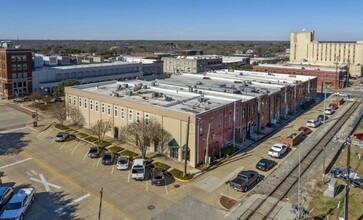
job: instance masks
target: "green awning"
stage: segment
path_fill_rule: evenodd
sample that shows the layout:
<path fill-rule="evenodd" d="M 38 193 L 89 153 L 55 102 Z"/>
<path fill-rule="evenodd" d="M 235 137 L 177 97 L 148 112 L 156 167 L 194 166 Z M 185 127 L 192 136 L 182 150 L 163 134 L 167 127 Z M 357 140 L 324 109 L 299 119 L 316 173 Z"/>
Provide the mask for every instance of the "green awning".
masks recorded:
<path fill-rule="evenodd" d="M 186 144 L 185 143 L 182 147 L 182 149 L 184 152 L 186 148 Z M 190 150 L 189 146 L 188 148 L 188 152 Z"/>
<path fill-rule="evenodd" d="M 169 148 L 179 148 L 179 145 L 175 139 L 173 138 L 168 144 Z"/>

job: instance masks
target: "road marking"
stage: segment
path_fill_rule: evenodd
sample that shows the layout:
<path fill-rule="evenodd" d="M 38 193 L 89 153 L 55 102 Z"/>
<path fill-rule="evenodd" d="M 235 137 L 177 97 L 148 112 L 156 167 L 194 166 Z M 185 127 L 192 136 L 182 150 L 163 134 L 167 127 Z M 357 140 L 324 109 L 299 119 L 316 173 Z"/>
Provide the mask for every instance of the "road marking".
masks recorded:
<path fill-rule="evenodd" d="M 85 188 L 71 178 L 65 175 L 57 170 L 52 166 L 40 159 L 31 153 L 24 150 L 19 153 L 23 155 L 32 158 L 35 162 L 39 164 L 50 172 L 63 179 L 67 181 L 72 185 L 76 187 L 82 191 L 89 194 L 96 199 L 100 200 L 100 196 Z M 120 209 L 113 203 L 108 202 L 107 200 L 103 199 L 103 203 L 116 212 L 128 219 L 135 219 L 129 215 L 125 212 Z"/>
<path fill-rule="evenodd" d="M 101 158 L 99 158 L 97 163 L 96 166 L 97 168 L 101 160 Z"/>
<path fill-rule="evenodd" d="M 32 178 L 29 178 L 29 179 L 39 183 L 42 183 L 44 186 L 47 192 L 52 192 L 50 188 L 51 185 L 53 187 L 59 189 L 62 187 L 48 182 L 47 182 L 43 174 L 39 174 L 39 176 L 41 180 L 30 177 Z"/>
<path fill-rule="evenodd" d="M 60 150 L 64 147 L 66 143 L 63 143 L 59 149 Z"/>
<path fill-rule="evenodd" d="M 130 168 L 128 178 L 128 182 L 130 182 L 131 173 L 131 169 Z"/>
<path fill-rule="evenodd" d="M 32 176 L 34 176 L 29 172 L 27 170 L 26 174 L 31 177 Z"/>
<path fill-rule="evenodd" d="M 83 158 L 84 161 L 87 156 L 88 154 L 88 151 L 87 151 Z"/>
<path fill-rule="evenodd" d="M 79 141 L 78 143 L 71 153 L 72 156 L 73 154 L 77 148 L 80 144 L 82 142 Z"/>
<path fill-rule="evenodd" d="M 32 159 L 33 158 L 26 158 L 28 159 L 21 160 L 7 165 L 0 167 L 0 170 L 11 166 L 16 165 L 21 163 Z"/>
<path fill-rule="evenodd" d="M 54 130 L 53 128 L 48 131 L 49 132 L 45 131 L 41 132 L 37 137 L 41 139 L 45 138 L 48 134 Z"/>
<path fill-rule="evenodd" d="M 83 196 L 77 199 L 76 199 L 73 201 L 55 210 L 54 212 L 59 212 L 68 207 L 69 206 L 73 205 L 89 197 L 90 195 L 91 194 L 87 194 Z"/>
<path fill-rule="evenodd" d="M 26 129 L 27 127 L 26 126 L 24 127 L 14 129 L 1 131 L 0 133 L 9 133 L 15 131 Z"/>
<path fill-rule="evenodd" d="M 164 182 L 165 188 L 165 190 L 168 195 L 168 187 Z"/>
<path fill-rule="evenodd" d="M 38 175 L 38 173 L 36 171 L 32 170 L 29 171 L 34 175 Z"/>
<path fill-rule="evenodd" d="M 111 175 L 112 174 L 113 174 L 115 166 L 114 164 L 112 167 Z"/>
<path fill-rule="evenodd" d="M 147 180 L 145 181 L 146 185 L 146 191 L 148 191 L 148 181 Z"/>

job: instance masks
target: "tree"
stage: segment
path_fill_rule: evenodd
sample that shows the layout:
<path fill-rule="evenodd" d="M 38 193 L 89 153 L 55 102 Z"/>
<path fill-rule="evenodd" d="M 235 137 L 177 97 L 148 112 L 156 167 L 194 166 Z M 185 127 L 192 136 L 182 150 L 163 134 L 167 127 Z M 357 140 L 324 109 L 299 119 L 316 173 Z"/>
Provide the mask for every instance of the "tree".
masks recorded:
<path fill-rule="evenodd" d="M 68 117 L 70 118 L 72 125 L 77 125 L 81 126 L 83 124 L 84 120 L 84 119 L 83 115 L 82 115 L 77 107 L 72 105 L 69 105 L 68 108 Z"/>
<path fill-rule="evenodd" d="M 139 121 L 140 122 L 135 121 L 123 127 L 122 128 L 120 133 L 123 135 L 126 140 L 135 143 L 138 148 L 140 151 L 142 158 L 145 158 L 146 154 L 147 148 L 150 144 L 150 140 L 153 140 L 154 134 L 154 125 L 155 121 L 153 120 L 145 120 L 143 119 Z"/>
<path fill-rule="evenodd" d="M 63 102 L 57 102 L 59 103 L 54 103 L 54 104 L 51 109 L 51 112 L 54 118 L 56 118 L 61 126 L 63 127 L 63 124 L 66 119 L 66 115 L 67 111 L 66 110 L 65 103 Z"/>
<path fill-rule="evenodd" d="M 98 141 L 101 142 L 104 140 L 104 137 L 107 132 L 111 131 L 112 125 L 112 119 L 111 119 L 107 121 L 100 119 L 101 120 L 97 120 L 96 122 L 92 124 L 91 128 L 90 128 L 92 133 L 96 135 L 98 137 Z"/>
<path fill-rule="evenodd" d="M 80 83 L 79 81 L 72 79 L 64 81 L 63 81 L 58 84 L 58 85 L 54 87 L 53 94 L 53 96 L 58 97 L 64 96 L 65 95 L 64 90 L 65 87 L 70 86 L 79 85 Z"/>
<path fill-rule="evenodd" d="M 38 100 L 40 100 L 44 97 L 43 94 L 42 94 L 39 92 L 32 92 L 30 96 L 29 95 L 29 99 L 33 101 Z"/>
<path fill-rule="evenodd" d="M 166 153 L 166 144 L 170 142 L 172 138 L 172 136 L 169 132 L 165 130 L 161 124 L 156 121 L 152 120 L 152 124 L 154 133 L 152 133 L 152 139 L 154 143 L 154 146 L 156 146 L 157 152 L 162 155 Z"/>

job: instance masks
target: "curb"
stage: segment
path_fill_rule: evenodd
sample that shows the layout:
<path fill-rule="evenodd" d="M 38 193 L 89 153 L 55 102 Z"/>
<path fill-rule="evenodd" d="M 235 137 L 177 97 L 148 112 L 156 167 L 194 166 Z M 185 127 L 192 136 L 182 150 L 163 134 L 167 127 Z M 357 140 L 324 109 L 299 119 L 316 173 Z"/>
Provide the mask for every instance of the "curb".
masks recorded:
<path fill-rule="evenodd" d="M 29 125 L 30 124 L 32 123 L 26 123 L 26 127 L 34 131 L 38 132 L 42 132 L 46 130 L 53 125 L 54 125 L 54 122 L 51 123 L 47 126 L 44 128 L 40 130 L 38 130 Z"/>

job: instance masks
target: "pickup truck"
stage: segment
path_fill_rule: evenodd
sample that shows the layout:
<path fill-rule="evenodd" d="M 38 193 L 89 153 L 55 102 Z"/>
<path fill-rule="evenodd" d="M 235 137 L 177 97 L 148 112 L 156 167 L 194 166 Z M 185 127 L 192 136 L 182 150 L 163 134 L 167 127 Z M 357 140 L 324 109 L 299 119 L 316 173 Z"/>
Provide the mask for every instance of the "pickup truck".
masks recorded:
<path fill-rule="evenodd" d="M 258 183 L 260 179 L 260 175 L 255 171 L 247 170 L 249 171 L 243 171 L 238 174 L 236 178 L 232 179 L 229 183 L 231 188 L 232 188 L 238 191 L 242 191 L 245 192 L 249 190 L 253 185 L 253 184 Z"/>
<path fill-rule="evenodd" d="M 23 188 L 19 190 L 17 194 L 13 195 L 13 196 L 9 201 L 5 207 L 0 217 L 0 219 L 8 219 L 21 220 L 23 219 L 25 214 L 28 210 L 34 199 L 35 189 L 33 188 Z"/>
<path fill-rule="evenodd" d="M 143 180 L 145 179 L 146 163 L 144 159 L 135 159 L 133 162 L 131 172 L 131 178 L 137 180 Z"/>
<path fill-rule="evenodd" d="M 284 144 L 278 143 L 280 144 L 276 144 L 272 146 L 268 152 L 268 154 L 269 156 L 279 158 L 283 156 L 281 155 L 284 155 L 287 150 L 288 147 Z"/>
<path fill-rule="evenodd" d="M 349 95 L 347 93 L 339 92 L 335 92 L 334 95 L 337 96 L 344 97 L 348 97 L 349 99 Z"/>

